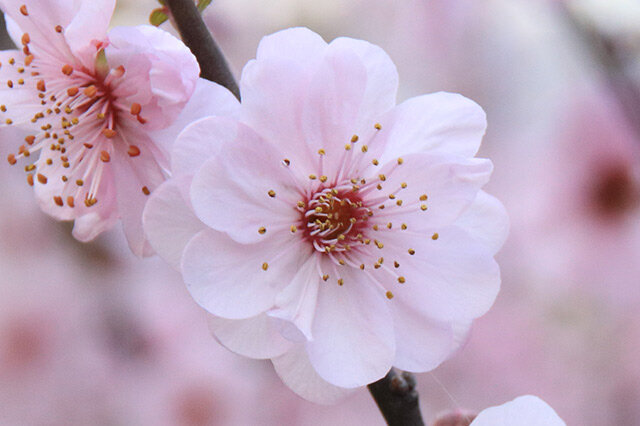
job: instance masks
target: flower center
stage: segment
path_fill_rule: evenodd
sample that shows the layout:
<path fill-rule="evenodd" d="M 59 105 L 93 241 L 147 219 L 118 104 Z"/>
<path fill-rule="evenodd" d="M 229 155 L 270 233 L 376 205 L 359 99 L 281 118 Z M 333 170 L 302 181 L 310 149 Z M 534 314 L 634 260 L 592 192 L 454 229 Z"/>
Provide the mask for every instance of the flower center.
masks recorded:
<path fill-rule="evenodd" d="M 306 224 L 307 237 L 313 244 L 316 250 L 323 252 L 350 250 L 352 244 L 362 242 L 363 236 L 361 232 L 366 226 L 366 222 L 373 213 L 363 202 L 357 194 L 352 191 L 352 185 L 346 185 L 342 187 L 326 188 L 316 193 L 307 204 L 307 209 L 304 214 L 303 220 Z"/>
<path fill-rule="evenodd" d="M 37 112 L 29 116 L 8 116 L 12 113 L 11 105 L 0 105 L 0 110 L 7 117 L 4 124 L 29 123 L 38 130 L 24 138 L 26 143 L 19 147 L 18 152 L 7 157 L 8 162 L 13 165 L 20 159 L 42 150 L 38 163 L 25 166 L 28 182 L 32 187 L 36 181 L 44 186 L 53 175 L 60 178 L 65 185 L 61 193 L 52 198 L 58 206 L 75 207 L 79 202 L 90 208 L 96 204 L 104 169 L 113 154 L 114 137 L 118 136 L 118 143 L 124 143 L 129 157 L 140 156 L 140 148 L 127 140 L 123 130 L 129 121 L 136 124 L 145 124 L 146 120 L 141 115 L 142 106 L 137 103 L 126 105 L 124 100 L 118 97 L 118 92 L 125 82 L 126 69 L 122 66 L 110 68 L 107 62 L 103 43 L 97 43 L 93 69 L 86 68 L 79 59 L 74 57 L 69 47 L 59 47 L 66 44 L 63 33 L 64 29 L 59 25 L 54 28 L 56 40 L 51 40 L 51 45 L 44 45 L 39 40 L 35 54 L 29 46 L 34 43 L 26 32 L 22 38 L 24 58 L 10 58 L 8 65 L 14 68 L 17 78 L 6 81 L 10 89 L 28 88 L 33 94 L 32 104 Z M 24 5 L 19 10 L 24 16 L 29 17 L 28 9 Z M 147 196 L 149 191 L 146 186 L 141 189 Z"/>

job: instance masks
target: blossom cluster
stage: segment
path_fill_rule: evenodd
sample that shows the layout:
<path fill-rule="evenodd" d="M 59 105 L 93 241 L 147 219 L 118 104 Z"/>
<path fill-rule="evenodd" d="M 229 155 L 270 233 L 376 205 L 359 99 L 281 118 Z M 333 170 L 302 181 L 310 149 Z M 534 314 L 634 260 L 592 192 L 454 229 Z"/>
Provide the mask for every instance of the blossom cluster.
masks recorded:
<path fill-rule="evenodd" d="M 10 35 L 19 49 L 0 52 L 0 135 L 16 148 L 6 159 L 10 165 L 23 167 L 42 210 L 58 220 L 75 220 L 73 234 L 80 241 L 90 241 L 120 221 L 132 252 L 142 257 L 156 253 L 179 271 L 193 299 L 208 313 L 211 332 L 223 346 L 246 357 L 271 360 L 280 379 L 302 397 L 318 403 L 333 403 L 354 390 L 384 377 L 392 366 L 415 373 L 434 370 L 463 344 L 472 322 L 490 309 L 500 289 L 500 271 L 494 257 L 506 239 L 509 223 L 502 203 L 483 190 L 494 168 L 490 160 L 476 157 L 487 125 L 483 108 L 461 95 L 441 92 L 415 97 L 397 104 L 398 72 L 387 54 L 376 45 L 350 38 L 338 38 L 329 43 L 307 28 L 291 28 L 262 38 L 255 58 L 245 65 L 240 80 L 241 102 L 223 87 L 199 77 L 199 65 L 189 48 L 168 32 L 149 26 L 107 29 L 116 0 L 76 1 L 53 0 L 23 1 L 0 0 Z M 482 412 L 473 424 L 499 424 L 495 409 Z M 534 400 L 525 400 L 545 419 L 557 418 Z"/>

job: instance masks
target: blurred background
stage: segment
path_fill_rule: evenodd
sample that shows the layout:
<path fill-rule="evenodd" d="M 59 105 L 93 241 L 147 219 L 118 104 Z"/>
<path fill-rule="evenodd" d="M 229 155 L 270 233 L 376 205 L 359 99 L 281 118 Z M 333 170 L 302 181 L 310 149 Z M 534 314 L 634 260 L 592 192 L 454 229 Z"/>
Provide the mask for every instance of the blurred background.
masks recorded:
<path fill-rule="evenodd" d="M 397 64 L 401 82 L 399 99 L 440 90 L 459 92 L 484 106 L 490 125 L 480 154 L 494 160 L 496 170 L 487 190 L 506 204 L 512 222 L 510 238 L 498 257 L 503 272 L 503 288 L 492 310 L 476 322 L 468 340 L 455 356 L 431 373 L 417 375 L 423 414 L 428 423 L 442 412 L 460 409 L 478 411 L 528 393 L 545 399 L 569 425 L 640 425 L 640 174 L 640 3 L 636 0 L 404 0 L 398 3 L 385 0 L 214 0 L 204 15 L 239 78 L 242 65 L 254 55 L 260 37 L 286 27 L 306 25 L 329 40 L 342 35 L 366 39 L 383 47 Z M 40 212 L 22 175 L 6 165 L 0 166 L 0 392 L 0 425 L 384 425 L 365 388 L 338 406 L 317 406 L 301 400 L 280 383 L 268 362 L 246 360 L 223 349 L 209 336 L 204 314 L 189 297 L 179 276 L 157 258 L 140 261 L 131 255 L 118 228 L 84 246 L 71 238 L 69 224 L 57 223 Z M 142 25 L 158 4 L 153 0 L 119 0 L 114 25 Z M 0 155 L 9 149 L 0 143 Z"/>

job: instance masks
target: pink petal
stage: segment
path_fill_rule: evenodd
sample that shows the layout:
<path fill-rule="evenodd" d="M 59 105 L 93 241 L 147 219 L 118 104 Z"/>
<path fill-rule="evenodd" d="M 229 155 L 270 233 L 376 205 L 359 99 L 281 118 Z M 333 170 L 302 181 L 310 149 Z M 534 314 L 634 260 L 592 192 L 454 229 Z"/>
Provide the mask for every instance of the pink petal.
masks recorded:
<path fill-rule="evenodd" d="M 315 319 L 313 325 L 313 341 L 306 344 L 308 354 L 311 363 L 321 378 L 336 386 L 350 388 L 362 386 L 377 380 L 384 376 L 390 370 L 395 354 L 395 341 L 393 329 L 393 321 L 384 291 L 365 279 L 361 271 L 348 267 L 340 267 L 339 275 L 345 281 L 342 286 L 337 284 L 335 277 L 321 284 L 319 288 Z"/>
<path fill-rule="evenodd" d="M 359 112 L 360 126 L 370 126 L 377 122 L 383 114 L 393 108 L 396 104 L 396 98 L 399 81 L 398 73 L 394 63 L 383 49 L 366 41 L 344 37 L 340 37 L 332 41 L 329 46 L 329 50 L 350 50 L 356 54 L 366 69 L 366 88 Z"/>
<path fill-rule="evenodd" d="M 199 232 L 205 228 L 204 224 L 196 217 L 191 207 L 188 197 L 189 177 L 179 177 L 166 182 L 156 189 L 147 202 L 143 214 L 143 220 L 144 230 L 150 244 L 157 253 L 175 269 L 179 270 L 183 251 L 190 240 Z"/>
<path fill-rule="evenodd" d="M 254 317 L 238 320 L 231 320 L 209 315 L 208 320 L 209 326 L 211 331 L 219 342 L 230 350 L 241 355 L 256 359 L 266 359 L 280 356 L 291 348 L 294 344 L 282 337 L 274 320 L 265 314 L 260 314 Z"/>
<path fill-rule="evenodd" d="M 115 0 L 87 0 L 74 3 L 79 5 L 72 20 L 68 25 L 64 25 L 65 29 L 65 38 L 74 53 L 79 51 L 94 40 L 101 41 L 105 39 L 111 18 L 116 4 Z"/>
<path fill-rule="evenodd" d="M 367 176 L 367 181 L 375 181 L 382 174 L 385 180 L 379 183 L 382 189 L 369 191 L 365 198 L 369 200 L 376 200 L 375 206 L 385 205 L 384 211 L 377 211 L 374 217 L 385 223 L 389 221 L 398 226 L 406 222 L 410 231 L 417 232 L 429 231 L 436 232 L 438 227 L 447 226 L 459 217 L 462 213 L 475 199 L 480 188 L 487 183 L 493 168 L 492 163 L 485 159 L 455 157 L 451 156 L 424 154 L 410 154 L 401 158 L 402 164 L 398 165 L 398 158 L 391 160 L 381 168 L 368 170 L 373 176 Z M 388 194 L 396 194 L 394 199 L 388 199 Z"/>
<path fill-rule="evenodd" d="M 389 161 L 396 157 L 412 153 L 424 152 L 471 157 L 477 152 L 486 129 L 486 116 L 481 107 L 474 102 L 458 94 L 441 92 L 412 98 L 399 105 L 380 121 L 383 129 L 387 130 L 383 137 L 386 141 L 387 149 L 380 162 Z"/>
<path fill-rule="evenodd" d="M 235 242 L 225 234 L 206 229 L 196 235 L 188 244 L 183 255 L 182 262 L 183 277 L 188 289 L 198 304 L 214 315 L 231 319 L 243 319 L 255 316 L 272 307 L 279 292 L 290 283 L 305 257 L 309 255 L 303 248 L 285 241 L 271 241 L 248 245 Z M 268 266 L 267 270 L 262 269 L 265 262 Z"/>
<path fill-rule="evenodd" d="M 164 148 L 167 152 L 171 152 L 172 147 L 178 136 L 187 126 L 201 118 L 216 115 L 232 115 L 237 114 L 239 107 L 239 103 L 232 93 L 223 87 L 207 80 L 199 78 L 197 82 L 195 91 L 174 122 L 168 127 L 161 130 L 150 132 L 150 137 L 160 146 Z M 172 169 L 174 174 L 187 173 L 187 171 Z M 180 152 L 174 152 L 171 160 L 175 163 L 175 156 L 180 156 Z M 204 145 L 207 139 L 203 138 L 200 143 Z M 193 170 L 189 174 L 193 174 Z"/>
<path fill-rule="evenodd" d="M 260 139 L 252 130 L 242 124 L 238 124 L 237 131 L 229 136 L 236 137 L 221 148 L 219 154 L 205 162 L 194 177 L 191 189 L 191 198 L 197 216 L 210 227 L 225 232 L 232 238 L 239 242 L 248 243 L 260 241 L 278 235 L 277 230 L 285 230 L 282 234 L 286 236 L 291 225 L 299 221 L 300 213 L 294 208 L 296 201 L 301 197 L 291 185 L 295 183 L 283 162 L 283 157 L 276 148 L 269 143 Z M 211 126 L 211 138 L 218 137 L 215 126 Z M 267 232 L 262 234 L 258 232 L 263 226 Z"/>
<path fill-rule="evenodd" d="M 321 149 L 325 151 L 323 173 L 331 178 L 336 176 L 341 164 L 341 159 L 345 153 L 345 146 L 351 139 L 353 135 L 364 129 L 360 126 L 359 113 L 365 94 L 367 79 L 367 71 L 357 54 L 349 49 L 332 48 L 328 50 L 322 62 L 314 71 L 307 90 L 301 118 L 304 140 L 309 149 L 310 160 L 318 163 L 319 159 L 317 152 Z M 370 122 L 370 127 L 373 128 L 374 122 Z"/>
<path fill-rule="evenodd" d="M 327 48 L 327 43 L 317 34 L 307 28 L 302 27 L 298 27 L 279 31 L 270 35 L 263 37 L 258 46 L 256 57 L 258 61 L 274 59 L 285 59 L 294 61 L 297 65 L 308 66 L 319 59 Z"/>
<path fill-rule="evenodd" d="M 111 207 L 113 204 L 109 204 L 107 208 L 103 208 L 80 215 L 75 219 L 72 233 L 73 237 L 82 242 L 89 242 L 103 232 L 112 228 L 119 219 L 117 209 Z"/>
<path fill-rule="evenodd" d="M 278 375 L 286 385 L 303 398 L 318 404 L 334 404 L 353 392 L 353 390 L 335 386 L 322 379 L 311 364 L 303 345 L 297 345 L 282 355 L 271 360 Z"/>
<path fill-rule="evenodd" d="M 432 319 L 426 315 L 405 304 L 399 303 L 395 298 L 389 302 L 393 317 L 396 342 L 396 357 L 393 365 L 405 371 L 416 372 L 424 372 L 432 370 L 449 357 L 457 347 L 452 328 L 449 324 L 439 322 Z"/>
<path fill-rule="evenodd" d="M 276 297 L 275 308 L 268 312 L 269 316 L 283 320 L 285 326 L 289 326 L 292 330 L 282 329 L 283 335 L 291 340 L 297 341 L 312 340 L 312 331 L 311 331 L 317 299 L 318 289 L 321 279 L 318 267 L 318 256 L 311 256 L 298 271 L 290 284 Z"/>
<path fill-rule="evenodd" d="M 138 103 L 142 108 L 141 116 L 147 120 L 145 126 L 147 130 L 155 130 L 167 127 L 176 120 L 193 93 L 199 78 L 199 67 L 195 58 L 188 48 L 179 40 L 165 31 L 149 26 L 117 27 L 109 32 L 109 44 L 105 51 L 110 66 L 114 68 L 123 65 L 126 71 L 127 81 L 114 91 L 114 95 L 123 100 L 125 104 Z"/>
<path fill-rule="evenodd" d="M 486 245 L 494 255 L 502 246 L 507 237 L 509 229 L 509 219 L 505 208 L 499 200 L 483 191 L 479 191 L 477 197 L 473 202 L 462 214 L 455 223 L 455 226 L 463 230 L 475 240 L 481 242 Z"/>
<path fill-rule="evenodd" d="M 241 120 L 254 130 L 264 139 L 281 148 L 293 165 L 292 169 L 297 170 L 300 177 L 315 172 L 315 161 L 309 162 L 310 156 L 301 142 L 304 138 L 301 126 L 304 97 L 310 78 L 309 72 L 301 65 L 290 59 L 268 58 L 260 61 L 252 60 L 244 67 L 240 83 L 242 98 Z"/>
<path fill-rule="evenodd" d="M 471 426 L 566 426 L 565 422 L 558 416 L 552 408 L 538 397 L 530 395 L 525 395 L 499 406 L 489 408 L 482 411 L 471 424 Z"/>
<path fill-rule="evenodd" d="M 399 268 L 392 268 L 393 274 L 380 279 L 394 295 L 393 303 L 405 304 L 428 317 L 444 322 L 457 322 L 480 317 L 491 307 L 500 288 L 500 271 L 491 251 L 483 244 L 454 226 L 442 228 L 435 240 L 428 235 L 420 234 L 409 236 L 401 231 L 388 233 L 384 240 L 384 249 L 378 254 L 385 258 L 385 263 L 393 265 L 394 261 L 398 262 Z M 399 283 L 396 277 L 404 277 L 403 283 Z"/>
<path fill-rule="evenodd" d="M 215 156 L 226 143 L 235 141 L 238 137 L 238 133 L 240 130 L 236 121 L 232 119 L 224 117 L 207 117 L 194 122 L 186 127 L 180 134 L 173 147 L 171 158 L 172 163 L 171 168 L 173 173 L 177 175 L 194 175 L 206 161 Z"/>
<path fill-rule="evenodd" d="M 128 140 L 135 140 L 140 149 L 140 154 L 131 159 L 127 153 L 127 144 L 114 144 L 114 154 L 110 163 L 113 170 L 117 192 L 117 203 L 124 230 L 130 249 L 138 256 L 148 256 L 154 252 L 146 239 L 142 222 L 142 216 L 145 205 L 149 197 L 147 192 L 153 192 L 165 179 L 164 175 L 157 162 L 151 150 L 152 142 L 142 133 L 127 134 Z"/>
<path fill-rule="evenodd" d="M 33 126 L 30 121 L 36 113 L 41 111 L 41 105 L 33 100 L 36 95 L 35 81 L 31 78 L 24 79 L 24 75 L 18 72 L 18 67 L 24 67 L 24 59 L 25 55 L 22 52 L 15 50 L 0 51 L 0 80 L 2 83 L 0 86 L 0 101 L 6 108 L 6 112 L 0 111 L 0 129 L 7 127 L 7 120 L 10 119 L 13 127 L 23 125 L 27 129 Z M 20 78 L 25 80 L 24 86 L 17 83 Z M 8 81 L 13 81 L 13 87 L 9 89 Z M 10 64 L 11 59 L 15 59 L 15 65 Z"/>

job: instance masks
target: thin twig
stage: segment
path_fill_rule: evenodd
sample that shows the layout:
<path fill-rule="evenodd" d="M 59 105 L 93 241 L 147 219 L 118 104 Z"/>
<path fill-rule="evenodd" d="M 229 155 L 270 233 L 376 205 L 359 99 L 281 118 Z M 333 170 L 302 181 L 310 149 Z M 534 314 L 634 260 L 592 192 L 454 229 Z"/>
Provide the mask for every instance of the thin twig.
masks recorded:
<path fill-rule="evenodd" d="M 193 0 L 166 0 L 166 4 L 170 11 L 183 41 L 190 49 L 197 59 L 201 69 L 201 77 L 219 84 L 227 88 L 240 100 L 240 95 L 238 86 L 231 72 L 224 56 L 205 24 Z"/>
<path fill-rule="evenodd" d="M 386 376 L 378 381 L 368 385 L 368 388 L 389 426 L 425 426 L 420 412 L 418 392 L 415 390 L 416 382 L 415 378 L 412 374 L 404 372 L 400 374 L 393 367 Z"/>

